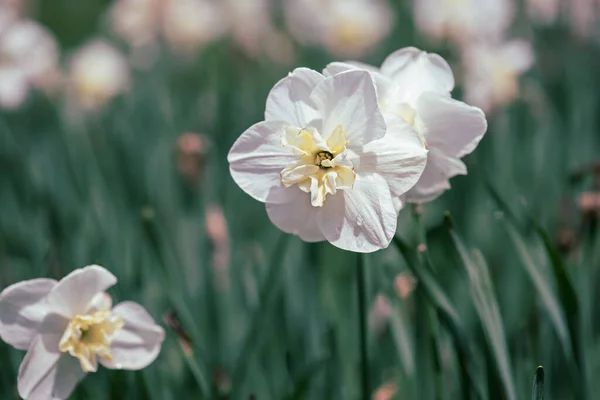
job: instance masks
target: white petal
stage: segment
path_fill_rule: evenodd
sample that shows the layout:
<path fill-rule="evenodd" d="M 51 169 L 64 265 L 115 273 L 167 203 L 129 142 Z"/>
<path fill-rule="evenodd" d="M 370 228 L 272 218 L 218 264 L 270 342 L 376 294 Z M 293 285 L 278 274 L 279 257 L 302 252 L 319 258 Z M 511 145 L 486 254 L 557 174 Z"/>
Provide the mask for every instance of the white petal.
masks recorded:
<path fill-rule="evenodd" d="M 357 174 L 375 173 L 384 177 L 393 196 L 397 197 L 401 196 L 413 187 L 419 179 L 424 170 L 427 160 L 427 151 L 420 137 L 413 127 L 401 118 L 393 114 L 386 114 L 386 122 L 389 130 L 384 137 L 365 146 L 364 152 L 359 159 L 360 163 L 357 167 Z"/>
<path fill-rule="evenodd" d="M 94 312 L 99 310 L 106 309 L 112 309 L 112 298 L 107 292 L 102 292 L 95 295 L 92 299 L 88 306 L 86 313 Z"/>
<path fill-rule="evenodd" d="M 349 61 L 347 62 L 333 62 L 327 65 L 323 72 L 324 77 L 328 77 L 340 73 L 353 70 L 365 70 L 371 73 L 376 85 L 378 96 L 381 98 L 386 96 L 388 89 L 392 86 L 392 81 L 386 76 L 381 73 L 380 69 L 374 66 L 364 63 L 353 61 Z"/>
<path fill-rule="evenodd" d="M 416 125 L 424 135 L 430 148 L 437 148 L 449 156 L 459 158 L 472 152 L 481 140 L 487 129 L 487 121 L 482 110 L 453 99 L 431 92 L 422 95 L 419 99 L 417 105 L 417 116 Z"/>
<path fill-rule="evenodd" d="M 320 209 L 312 206 L 310 195 L 296 188 L 289 188 L 296 192 L 294 198 L 290 202 L 282 204 L 267 203 L 266 207 L 267 213 L 271 221 L 280 229 L 285 232 L 299 236 L 303 240 L 309 242 L 316 242 L 325 240 L 324 236 L 321 232 L 318 226 L 317 220 Z M 330 201 L 334 196 L 330 195 L 325 202 Z"/>
<path fill-rule="evenodd" d="M 449 93 L 454 87 L 454 79 L 452 71 L 447 62 L 439 55 L 432 53 L 427 53 L 413 47 L 409 47 L 397 51 L 388 56 L 382 65 L 381 72 L 386 76 L 394 81 L 394 87 L 390 89 L 389 96 L 394 96 L 396 102 L 407 102 L 413 104 L 423 92 L 432 91 L 439 93 Z"/>
<path fill-rule="evenodd" d="M 60 400 L 67 399 L 70 395 L 79 381 L 85 376 L 78 359 L 67 354 L 63 353 L 56 364 L 39 382 L 33 389 L 27 398 L 29 400 L 49 400 L 47 399 Z"/>
<path fill-rule="evenodd" d="M 160 352 L 162 343 L 165 337 L 165 333 L 163 329 L 155 323 L 154 319 L 150 315 L 141 305 L 133 302 L 122 302 L 113 308 L 113 313 L 120 316 L 124 319 L 125 323 L 124 327 L 117 333 L 111 344 L 111 348 L 112 360 L 101 358 L 100 363 L 106 367 L 115 369 L 138 370 L 144 368 L 152 363 L 156 358 Z"/>
<path fill-rule="evenodd" d="M 323 127 L 321 134 L 327 138 L 339 124 L 347 134 L 347 138 L 350 142 L 348 148 L 359 148 L 365 144 L 382 137 L 385 133 L 385 122 L 378 105 L 376 90 L 373 80 L 367 71 L 357 70 L 351 70 L 327 78 L 317 85 L 311 96 L 320 111 L 323 118 Z"/>
<path fill-rule="evenodd" d="M 69 321 L 63 317 L 56 314 L 48 314 L 40 326 L 39 333 L 33 340 L 19 368 L 18 379 L 18 391 L 20 396 L 26 399 L 34 398 L 43 399 L 51 398 L 54 387 L 53 382 L 57 372 L 57 365 L 62 354 L 57 347 L 62 334 Z"/>
<path fill-rule="evenodd" d="M 271 90 L 267 99 L 265 117 L 266 121 L 283 121 L 290 125 L 301 128 L 311 125 L 309 123 L 318 117 L 314 104 L 310 98 L 310 94 L 316 85 L 324 79 L 322 75 L 316 71 L 306 68 L 297 68 L 286 77 L 280 80 Z"/>
<path fill-rule="evenodd" d="M 395 234 L 397 222 L 397 215 L 388 186 L 384 178 L 375 174 L 358 175 L 353 189 L 340 192 L 343 196 L 338 195 L 329 197 L 323 207 L 318 219 L 319 226 L 327 240 L 337 247 L 346 250 L 365 253 L 376 251 L 387 247 Z"/>
<path fill-rule="evenodd" d="M 261 122 L 254 125 L 244 132 L 235 142 L 228 155 L 228 160 L 230 164 L 230 172 L 235 182 L 248 194 L 259 201 L 279 203 L 289 201 L 291 194 L 288 189 L 282 183 L 280 174 L 283 169 L 297 162 L 297 157 L 291 149 L 286 149 L 281 143 L 281 135 L 287 125 L 283 122 Z"/>
<path fill-rule="evenodd" d="M 425 170 L 417 183 L 406 195 L 406 201 L 413 203 L 422 203 L 432 201 L 450 187 L 448 179 L 456 175 L 464 175 L 467 173 L 465 164 L 457 158 L 453 158 L 446 155 L 437 149 L 431 148 L 428 154 L 428 161 Z"/>
<path fill-rule="evenodd" d="M 43 300 L 57 282 L 51 279 L 34 279 L 11 285 L 0 293 L 0 337 L 3 341 L 20 350 L 26 350 L 37 333 L 38 326 L 46 315 L 47 309 Z"/>
<path fill-rule="evenodd" d="M 77 314 L 81 314 L 88 310 L 90 303 L 94 297 L 99 293 L 105 292 L 108 288 L 116 284 L 117 278 L 111 273 L 103 267 L 96 265 L 90 265 L 72 272 L 65 277 L 55 285 L 48 295 L 47 300 L 49 306 L 56 312 L 68 316 L 73 316 Z"/>

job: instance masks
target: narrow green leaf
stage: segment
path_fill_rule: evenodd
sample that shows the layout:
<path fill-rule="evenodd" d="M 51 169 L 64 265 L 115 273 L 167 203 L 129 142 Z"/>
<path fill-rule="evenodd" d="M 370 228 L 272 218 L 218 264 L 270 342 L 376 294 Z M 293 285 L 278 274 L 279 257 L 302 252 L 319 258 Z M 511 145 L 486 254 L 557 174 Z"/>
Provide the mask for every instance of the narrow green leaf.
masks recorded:
<path fill-rule="evenodd" d="M 415 250 L 411 249 L 402 239 L 396 236 L 393 241 L 396 246 L 405 259 L 409 267 L 422 286 L 429 302 L 432 304 L 439 316 L 440 320 L 453 337 L 454 342 L 460 364 L 461 370 L 467 383 L 476 394 L 476 398 L 484 398 L 481 382 L 475 371 L 479 370 L 476 364 L 471 350 L 469 346 L 469 339 L 465 332 L 463 324 L 458 313 L 430 270 L 427 265 L 421 263 Z M 463 393 L 464 396 L 469 396 L 470 393 Z"/>
<path fill-rule="evenodd" d="M 533 380 L 531 400 L 544 400 L 544 383 L 545 375 L 543 367 L 539 366 L 536 370 Z"/>
<path fill-rule="evenodd" d="M 486 337 L 488 346 L 493 358 L 497 372 L 504 388 L 505 399 L 513 399 L 517 398 L 511 367 L 510 357 L 499 307 L 491 280 L 488 266 L 482 254 L 477 250 L 470 256 L 463 242 L 453 229 L 450 229 L 450 234 L 468 275 L 473 300 Z"/>
<path fill-rule="evenodd" d="M 563 348 L 564 354 L 568 360 L 573 360 L 573 352 L 571 339 L 564 313 L 553 290 L 551 283 L 534 260 L 530 254 L 526 244 L 521 236 L 516 230 L 513 225 L 504 220 L 504 226 L 508 234 L 510 240 L 516 249 L 522 265 L 527 273 L 540 297 L 542 304 L 552 323 L 554 329 Z"/>

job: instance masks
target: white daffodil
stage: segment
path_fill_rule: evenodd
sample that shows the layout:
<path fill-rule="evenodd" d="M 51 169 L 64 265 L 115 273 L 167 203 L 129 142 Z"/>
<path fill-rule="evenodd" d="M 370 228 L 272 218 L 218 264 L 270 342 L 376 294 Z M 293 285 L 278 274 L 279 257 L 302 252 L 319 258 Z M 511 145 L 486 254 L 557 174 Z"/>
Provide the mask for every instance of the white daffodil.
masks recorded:
<path fill-rule="evenodd" d="M 369 71 L 377 84 L 380 106 L 386 112 L 399 116 L 414 127 L 423 138 L 429 151 L 427 165 L 419 181 L 406 195 L 406 201 L 419 203 L 431 201 L 450 188 L 449 179 L 458 174 L 467 174 L 466 167 L 460 158 L 473 151 L 488 128 L 484 113 L 480 109 L 452 99 L 450 93 L 454 86 L 453 74 L 447 62 L 437 54 L 430 54 L 411 47 L 399 50 L 387 57 L 380 68 L 354 62 L 332 63 L 325 69 L 324 74 L 330 76 L 346 71 L 363 69 Z"/>
<path fill-rule="evenodd" d="M 123 55 L 110 44 L 102 40 L 95 40 L 81 47 L 71 59 L 69 80 L 70 84 L 70 93 L 79 106 L 87 110 L 96 110 L 109 100 L 126 90 L 129 84 L 129 70 L 127 61 Z"/>
<path fill-rule="evenodd" d="M 413 0 L 414 20 L 419 30 L 427 36 L 435 40 L 449 39 L 461 44 L 477 40 L 492 40 L 500 38 L 512 22 L 514 14 L 514 0 Z"/>
<path fill-rule="evenodd" d="M 375 86 L 369 74 L 363 71 L 350 71 L 326 77 L 310 69 L 299 68 L 276 84 L 269 94 L 266 107 L 266 121 L 256 124 L 243 133 L 234 144 L 228 156 L 232 177 L 241 188 L 254 198 L 265 203 L 269 218 L 280 229 L 311 242 L 327 240 L 339 248 L 360 252 L 371 252 L 388 246 L 396 230 L 397 211 L 392 200 L 410 189 L 419 178 L 424 168 L 427 152 L 418 134 L 402 119 L 392 114 L 383 114 L 378 106 Z"/>
<path fill-rule="evenodd" d="M 23 399 L 67 399 L 80 379 L 87 373 L 96 371 L 99 363 L 108 368 L 131 370 L 138 370 L 151 364 L 158 356 L 165 334 L 143 307 L 133 302 L 124 302 L 112 307 L 111 297 L 105 291 L 117 282 L 116 277 L 102 267 L 93 265 L 74 271 L 58 282 L 51 279 L 36 279 L 25 281 L 9 286 L 0 293 L 0 336 L 3 341 L 27 353 L 20 366 L 18 376 L 18 392 Z"/>
<path fill-rule="evenodd" d="M 480 107 L 486 112 L 492 111 L 495 107 L 506 105 L 519 96 L 519 76 L 528 70 L 534 64 L 534 55 L 529 43 L 522 40 L 514 40 L 499 45 L 479 44 L 467 47 L 463 55 L 465 97 L 467 101 Z"/>
<path fill-rule="evenodd" d="M 53 36 L 46 28 L 31 20 L 12 20 L 4 27 L 0 27 L 0 107 L 11 109 L 19 107 L 25 100 L 30 88 L 50 89 L 58 72 L 58 64 L 59 54 L 57 42 Z M 4 10 L 0 9 L 0 13 Z"/>
<path fill-rule="evenodd" d="M 393 20 L 393 14 L 386 0 L 286 0 L 285 5 L 286 24 L 291 34 L 300 42 L 310 44 L 321 44 L 334 55 L 346 57 L 358 57 L 370 49 L 386 36 L 391 31 Z"/>

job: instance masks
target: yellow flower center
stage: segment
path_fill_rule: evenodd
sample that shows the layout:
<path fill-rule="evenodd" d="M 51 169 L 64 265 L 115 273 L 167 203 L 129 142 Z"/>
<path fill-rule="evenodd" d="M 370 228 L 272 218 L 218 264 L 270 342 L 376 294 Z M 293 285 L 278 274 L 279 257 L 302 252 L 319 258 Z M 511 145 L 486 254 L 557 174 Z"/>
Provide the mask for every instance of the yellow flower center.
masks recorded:
<path fill-rule="evenodd" d="M 347 145 L 346 135 L 341 126 L 337 126 L 326 140 L 322 137 L 316 129 L 311 127 L 303 128 L 287 127 L 281 137 L 282 145 L 291 149 L 300 158 L 297 162 L 285 168 L 281 171 L 282 182 L 287 188 L 296 185 L 303 191 L 311 194 L 311 204 L 316 207 L 322 207 L 326 199 L 327 194 L 336 194 L 337 190 L 352 189 L 356 177 L 354 172 L 353 165 L 346 159 Z"/>
<path fill-rule="evenodd" d="M 103 309 L 92 313 L 75 316 L 69 323 L 59 343 L 59 351 L 66 352 L 79 359 L 82 368 L 84 372 L 95 372 L 97 369 L 97 356 L 108 359 L 112 358 L 110 351 L 110 345 L 112 340 L 115 335 L 124 325 L 124 321 L 121 317 L 111 314 L 109 309 Z"/>

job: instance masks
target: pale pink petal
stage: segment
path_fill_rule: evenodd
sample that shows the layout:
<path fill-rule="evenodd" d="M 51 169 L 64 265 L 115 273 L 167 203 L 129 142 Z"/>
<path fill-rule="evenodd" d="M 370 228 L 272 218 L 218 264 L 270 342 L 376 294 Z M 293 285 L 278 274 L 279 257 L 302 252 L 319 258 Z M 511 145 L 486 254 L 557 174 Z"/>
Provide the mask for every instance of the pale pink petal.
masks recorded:
<path fill-rule="evenodd" d="M 266 208 L 270 220 L 280 229 L 285 232 L 299 236 L 303 240 L 309 242 L 316 242 L 326 240 L 317 223 L 320 208 L 312 207 L 310 194 L 302 191 L 296 187 L 289 189 L 294 191 L 295 195 L 290 202 L 281 204 L 267 203 Z M 332 195 L 328 195 L 326 202 L 332 198 Z"/>

